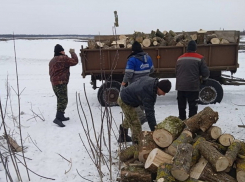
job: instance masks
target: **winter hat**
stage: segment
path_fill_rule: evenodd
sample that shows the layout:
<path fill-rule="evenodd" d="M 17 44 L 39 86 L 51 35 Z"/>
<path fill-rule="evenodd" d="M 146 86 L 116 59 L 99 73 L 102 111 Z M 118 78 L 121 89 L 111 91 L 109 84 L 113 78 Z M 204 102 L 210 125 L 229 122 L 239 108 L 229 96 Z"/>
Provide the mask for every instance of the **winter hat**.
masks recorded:
<path fill-rule="evenodd" d="M 54 49 L 55 54 L 56 53 L 61 53 L 59 52 L 64 51 L 63 47 L 59 44 L 57 44 Z"/>
<path fill-rule="evenodd" d="M 158 82 L 157 87 L 163 91 L 163 92 L 168 93 L 170 91 L 171 87 L 171 82 L 168 80 L 160 80 L 162 81 Z"/>
<path fill-rule="evenodd" d="M 196 43 L 194 40 L 191 40 L 188 44 L 187 48 L 187 52 L 195 52 L 197 48 Z"/>
<path fill-rule="evenodd" d="M 141 45 L 139 42 L 135 41 L 132 45 L 132 51 L 135 52 L 143 52 Z"/>

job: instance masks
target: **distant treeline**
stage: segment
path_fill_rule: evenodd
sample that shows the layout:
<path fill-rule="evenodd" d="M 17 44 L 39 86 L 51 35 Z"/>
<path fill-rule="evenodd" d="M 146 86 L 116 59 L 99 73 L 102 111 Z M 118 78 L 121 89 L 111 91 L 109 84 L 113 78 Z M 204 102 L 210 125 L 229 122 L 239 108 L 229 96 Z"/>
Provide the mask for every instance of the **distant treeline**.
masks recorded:
<path fill-rule="evenodd" d="M 54 35 L 35 34 L 15 34 L 14 37 L 17 39 L 47 39 L 52 38 L 54 39 L 59 38 L 63 38 L 67 39 L 71 38 L 82 39 L 91 39 L 95 36 L 93 35 L 85 35 L 71 34 Z M 0 39 L 12 39 L 13 37 L 13 34 L 0 34 Z"/>

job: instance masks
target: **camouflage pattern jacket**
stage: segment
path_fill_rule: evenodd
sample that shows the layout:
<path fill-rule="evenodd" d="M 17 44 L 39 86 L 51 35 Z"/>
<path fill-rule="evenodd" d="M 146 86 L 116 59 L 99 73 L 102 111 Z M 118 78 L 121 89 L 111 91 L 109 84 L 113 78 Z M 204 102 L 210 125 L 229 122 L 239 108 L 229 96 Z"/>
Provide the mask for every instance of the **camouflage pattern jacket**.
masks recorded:
<path fill-rule="evenodd" d="M 65 55 L 55 56 L 49 63 L 49 70 L 50 80 L 52 84 L 52 85 L 67 84 L 68 84 L 69 80 L 70 72 L 69 70 L 70 66 L 75 66 L 78 62 L 78 58 L 76 54 L 77 53 L 72 52 L 71 55 L 72 58 L 69 58 L 69 57 Z"/>

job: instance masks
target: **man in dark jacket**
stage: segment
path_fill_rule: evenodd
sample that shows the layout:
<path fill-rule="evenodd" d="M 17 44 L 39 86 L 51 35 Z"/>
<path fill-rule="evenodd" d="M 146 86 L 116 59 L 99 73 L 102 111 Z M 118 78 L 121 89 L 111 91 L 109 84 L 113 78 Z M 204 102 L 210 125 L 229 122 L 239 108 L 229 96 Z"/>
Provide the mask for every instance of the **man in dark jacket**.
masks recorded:
<path fill-rule="evenodd" d="M 54 92 L 57 98 L 57 111 L 56 116 L 53 122 L 60 126 L 60 127 L 64 127 L 65 125 L 61 122 L 64 121 L 69 120 L 69 117 L 64 117 L 65 110 L 67 106 L 68 102 L 67 89 L 67 85 L 69 81 L 70 72 L 69 71 L 70 66 L 75 66 L 78 62 L 78 58 L 75 52 L 74 53 L 74 49 L 70 49 L 70 53 L 72 58 L 70 58 L 66 55 L 65 54 L 63 47 L 61 45 L 57 44 L 55 47 L 54 52 L 54 56 L 50 62 L 49 63 L 49 69 L 50 81 L 51 81 Z"/>
<path fill-rule="evenodd" d="M 176 65 L 176 90 L 178 91 L 177 95 L 179 114 L 179 118 L 183 120 L 187 119 L 186 118 L 186 106 L 188 101 L 189 109 L 189 117 L 191 117 L 196 114 L 197 114 L 198 106 L 198 102 L 200 86 L 200 78 L 204 83 L 209 77 L 209 70 L 206 64 L 203 56 L 197 53 L 196 52 L 197 47 L 195 41 L 194 42 L 193 40 L 188 43 L 187 52 L 178 58 Z"/>
<path fill-rule="evenodd" d="M 154 106 L 156 101 L 156 96 L 164 95 L 170 91 L 171 87 L 171 82 L 168 80 L 162 80 L 160 81 L 156 78 L 145 76 L 139 79 L 128 86 L 122 90 L 118 99 L 118 103 L 122 109 L 125 116 L 125 118 L 120 126 L 120 133 L 119 137 L 118 142 L 128 142 L 130 138 L 127 134 L 128 132 L 128 128 L 130 128 L 132 133 L 132 137 L 133 143 L 137 143 L 139 135 L 141 131 L 141 125 L 136 112 L 134 108 L 141 105 L 144 107 L 146 115 L 151 131 L 155 130 L 156 123 Z"/>
<path fill-rule="evenodd" d="M 154 68 L 152 60 L 150 56 L 145 52 L 143 50 L 141 46 L 141 44 L 136 41 L 132 44 L 132 52 L 128 57 L 127 63 L 123 80 L 121 84 L 121 90 L 127 83 L 130 84 L 134 82 L 138 79 L 144 76 L 148 76 L 152 73 L 154 72 Z M 135 109 L 140 120 L 141 124 L 143 124 L 148 121 L 147 120 L 143 108 L 139 106 L 140 107 L 136 107 Z"/>

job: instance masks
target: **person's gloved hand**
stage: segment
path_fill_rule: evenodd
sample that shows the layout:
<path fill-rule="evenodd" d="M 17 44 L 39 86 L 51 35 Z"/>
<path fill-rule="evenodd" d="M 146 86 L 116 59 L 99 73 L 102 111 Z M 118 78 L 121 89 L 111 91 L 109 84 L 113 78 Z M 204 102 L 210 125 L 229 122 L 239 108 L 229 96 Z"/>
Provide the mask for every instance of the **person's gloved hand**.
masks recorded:
<path fill-rule="evenodd" d="M 74 49 L 70 49 L 69 51 L 70 53 L 74 53 L 76 51 Z"/>
<path fill-rule="evenodd" d="M 121 85 L 120 89 L 120 93 L 125 87 L 124 85 Z"/>

